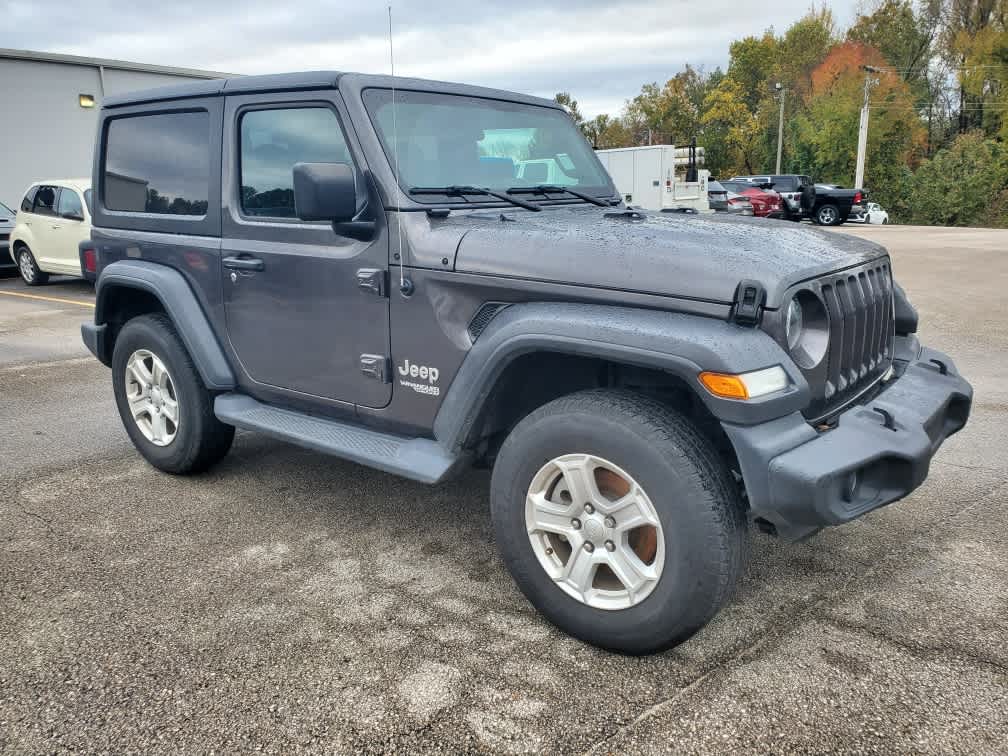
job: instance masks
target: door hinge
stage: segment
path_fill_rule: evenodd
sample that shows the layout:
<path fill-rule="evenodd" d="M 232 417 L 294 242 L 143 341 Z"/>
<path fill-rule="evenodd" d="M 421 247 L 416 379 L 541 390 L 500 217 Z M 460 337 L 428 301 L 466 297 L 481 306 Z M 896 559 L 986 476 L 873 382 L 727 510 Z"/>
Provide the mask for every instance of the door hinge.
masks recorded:
<path fill-rule="evenodd" d="M 760 322 L 766 298 L 766 292 L 762 284 L 756 281 L 748 280 L 742 280 L 736 290 L 733 307 L 732 317 L 736 323 L 746 326 L 755 326 Z"/>
<path fill-rule="evenodd" d="M 360 358 L 361 372 L 368 377 L 377 380 L 382 383 L 390 383 L 392 374 L 391 363 L 390 358 L 382 355 L 362 354 Z"/>
<path fill-rule="evenodd" d="M 387 271 L 382 269 L 363 268 L 356 271 L 356 276 L 358 288 L 368 293 L 378 296 L 384 297 L 388 295 L 388 290 Z"/>

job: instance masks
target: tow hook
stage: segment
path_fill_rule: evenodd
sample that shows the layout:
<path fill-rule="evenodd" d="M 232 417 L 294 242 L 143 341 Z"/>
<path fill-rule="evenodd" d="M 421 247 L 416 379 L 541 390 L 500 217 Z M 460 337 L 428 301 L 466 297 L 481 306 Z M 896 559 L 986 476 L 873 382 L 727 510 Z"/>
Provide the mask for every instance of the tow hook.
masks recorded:
<path fill-rule="evenodd" d="M 873 407 L 872 410 L 882 416 L 883 422 L 883 426 L 888 429 L 893 431 L 897 431 L 893 416 L 889 411 L 878 407 Z"/>

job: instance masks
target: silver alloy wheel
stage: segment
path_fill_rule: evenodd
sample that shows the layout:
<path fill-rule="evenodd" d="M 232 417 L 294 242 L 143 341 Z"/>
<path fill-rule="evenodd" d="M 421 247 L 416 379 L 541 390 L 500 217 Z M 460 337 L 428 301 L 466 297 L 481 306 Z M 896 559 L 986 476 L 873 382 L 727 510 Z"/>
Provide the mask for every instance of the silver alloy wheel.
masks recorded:
<path fill-rule="evenodd" d="M 30 253 L 27 249 L 23 248 L 18 256 L 19 269 L 22 276 L 26 283 L 30 283 L 34 281 L 35 275 L 34 267 Z"/>
<path fill-rule="evenodd" d="M 825 206 L 819 210 L 819 220 L 822 225 L 832 225 L 836 220 L 838 216 L 836 209 L 831 206 Z"/>
<path fill-rule="evenodd" d="M 152 351 L 141 349 L 134 352 L 127 362 L 125 373 L 126 398 L 134 421 L 146 439 L 157 446 L 167 446 L 176 438 L 179 424 L 179 405 L 172 378 L 163 362 Z"/>
<path fill-rule="evenodd" d="M 562 590 L 577 600 L 594 608 L 612 610 L 629 608 L 643 601 L 657 585 L 662 573 L 665 554 L 663 531 L 657 512 L 644 490 L 627 472 L 605 459 L 587 454 L 569 454 L 550 460 L 534 477 L 527 492 L 525 512 L 527 530 L 533 550 L 541 566 Z"/>

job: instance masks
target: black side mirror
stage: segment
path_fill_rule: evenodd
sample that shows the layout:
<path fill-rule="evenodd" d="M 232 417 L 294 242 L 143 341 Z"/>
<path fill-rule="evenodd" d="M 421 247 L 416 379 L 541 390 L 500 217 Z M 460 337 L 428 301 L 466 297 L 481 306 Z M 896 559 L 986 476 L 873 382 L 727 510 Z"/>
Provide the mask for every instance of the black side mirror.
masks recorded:
<path fill-rule="evenodd" d="M 352 220 L 356 214 L 357 200 L 353 168 L 345 163 L 301 163 L 293 165 L 294 200 L 297 217 L 305 221 L 330 221 L 336 223 L 344 223 Z"/>
<path fill-rule="evenodd" d="M 61 217 L 64 219 L 76 221 L 83 221 L 84 219 L 83 214 L 73 211 L 69 211 L 61 214 Z"/>

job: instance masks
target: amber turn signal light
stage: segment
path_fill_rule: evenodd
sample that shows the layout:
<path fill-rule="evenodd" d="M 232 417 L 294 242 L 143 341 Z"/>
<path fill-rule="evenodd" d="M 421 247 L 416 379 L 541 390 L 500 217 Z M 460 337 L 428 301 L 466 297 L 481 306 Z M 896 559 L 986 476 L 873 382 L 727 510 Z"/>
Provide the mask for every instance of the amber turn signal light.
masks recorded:
<path fill-rule="evenodd" d="M 714 395 L 726 398 L 745 400 L 749 398 L 749 393 L 745 384 L 739 376 L 710 372 L 702 372 L 699 376 L 701 383 Z"/>

